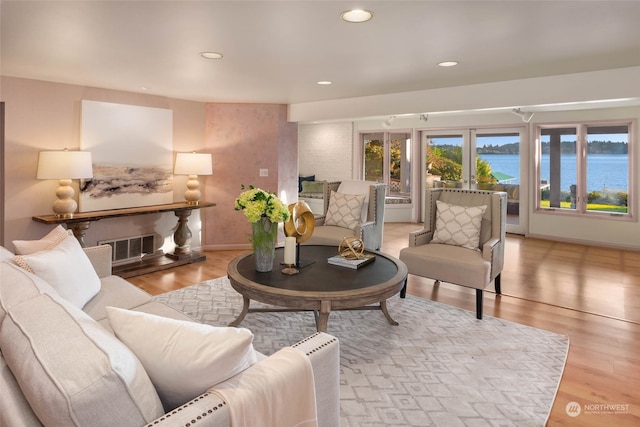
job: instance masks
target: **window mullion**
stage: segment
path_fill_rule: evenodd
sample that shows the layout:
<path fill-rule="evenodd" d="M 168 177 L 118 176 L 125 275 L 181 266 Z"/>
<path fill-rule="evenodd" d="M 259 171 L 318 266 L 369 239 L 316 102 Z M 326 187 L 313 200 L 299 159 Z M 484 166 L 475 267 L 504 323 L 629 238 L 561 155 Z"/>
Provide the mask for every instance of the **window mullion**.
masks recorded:
<path fill-rule="evenodd" d="M 577 173 L 577 186 L 576 190 L 577 202 L 577 211 L 584 214 L 587 210 L 587 200 L 588 200 L 586 192 L 587 185 L 586 184 L 586 177 L 587 171 L 586 166 L 587 144 L 587 125 L 580 125 L 577 129 L 577 137 L 576 139 L 577 143 L 576 152 L 577 154 L 576 159 L 577 163 L 576 167 Z"/>

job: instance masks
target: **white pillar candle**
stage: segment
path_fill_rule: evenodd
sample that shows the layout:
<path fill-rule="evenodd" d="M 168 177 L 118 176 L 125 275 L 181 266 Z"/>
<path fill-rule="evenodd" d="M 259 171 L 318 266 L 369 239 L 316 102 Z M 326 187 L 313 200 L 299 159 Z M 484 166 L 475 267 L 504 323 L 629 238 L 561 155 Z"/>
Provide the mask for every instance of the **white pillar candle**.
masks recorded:
<path fill-rule="evenodd" d="M 294 265 L 296 262 L 296 237 L 285 237 L 284 256 L 284 263 L 288 265 Z"/>

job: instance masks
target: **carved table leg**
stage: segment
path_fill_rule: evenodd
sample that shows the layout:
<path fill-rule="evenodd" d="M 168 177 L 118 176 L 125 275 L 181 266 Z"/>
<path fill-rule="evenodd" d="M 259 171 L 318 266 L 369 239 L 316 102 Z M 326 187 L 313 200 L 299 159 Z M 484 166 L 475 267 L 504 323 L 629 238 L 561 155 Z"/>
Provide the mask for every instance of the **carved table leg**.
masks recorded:
<path fill-rule="evenodd" d="M 400 324 L 392 318 L 389 313 L 387 307 L 387 302 L 388 301 L 384 300 L 380 302 L 380 308 L 390 324 L 396 326 Z"/>
<path fill-rule="evenodd" d="M 320 312 L 319 316 L 316 321 L 317 327 L 317 332 L 326 332 L 327 330 L 328 320 L 331 309 L 331 301 L 321 301 L 320 306 Z"/>
<path fill-rule="evenodd" d="M 90 221 L 81 221 L 83 222 L 67 223 L 67 228 L 72 230 L 74 236 L 78 241 L 83 248 L 86 247 L 84 238 L 86 233 L 90 226 Z"/>
<path fill-rule="evenodd" d="M 241 312 L 237 318 L 232 322 L 228 325 L 234 327 L 239 325 L 244 319 L 249 310 L 250 300 L 248 297 L 243 296 L 243 307 Z"/>
<path fill-rule="evenodd" d="M 175 214 L 178 218 L 178 225 L 174 234 L 174 241 L 177 245 L 174 251 L 175 255 L 183 255 L 191 253 L 191 247 L 190 245 L 192 237 L 192 234 L 187 225 L 188 218 L 191 214 L 191 210 L 182 210 L 180 211 L 176 211 Z"/>

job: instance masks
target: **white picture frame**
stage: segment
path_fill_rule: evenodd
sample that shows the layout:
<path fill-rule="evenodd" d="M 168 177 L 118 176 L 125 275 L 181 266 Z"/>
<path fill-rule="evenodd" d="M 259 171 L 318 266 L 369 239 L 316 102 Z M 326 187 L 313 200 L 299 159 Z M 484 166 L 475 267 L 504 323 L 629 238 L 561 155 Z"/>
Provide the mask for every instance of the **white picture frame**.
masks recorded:
<path fill-rule="evenodd" d="M 172 111 L 166 109 L 82 100 L 81 137 L 81 150 L 92 152 L 94 178 L 80 181 L 79 212 L 86 212 L 167 204 L 173 202 L 173 140 Z"/>

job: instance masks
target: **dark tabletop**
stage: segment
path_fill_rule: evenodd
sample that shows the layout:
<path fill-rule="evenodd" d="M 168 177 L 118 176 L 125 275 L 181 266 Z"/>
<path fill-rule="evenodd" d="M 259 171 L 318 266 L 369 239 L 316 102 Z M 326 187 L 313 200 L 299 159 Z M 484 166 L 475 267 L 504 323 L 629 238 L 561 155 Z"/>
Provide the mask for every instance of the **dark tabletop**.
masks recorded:
<path fill-rule="evenodd" d="M 274 269 L 270 272 L 257 272 L 255 268 L 255 262 L 253 254 L 248 255 L 238 262 L 237 270 L 243 277 L 253 282 L 282 289 L 301 291 L 324 291 L 328 292 L 359 289 L 380 284 L 393 278 L 398 272 L 398 268 L 394 261 L 377 252 L 366 251 L 376 255 L 376 260 L 357 269 L 353 269 L 329 264 L 326 260 L 330 257 L 338 254 L 337 247 L 333 246 L 300 246 L 300 256 L 302 263 L 313 262 L 308 266 L 301 268 L 299 274 L 287 275 L 281 272 L 286 266 L 282 264 L 284 253 L 284 248 L 277 248 L 275 254 Z"/>

